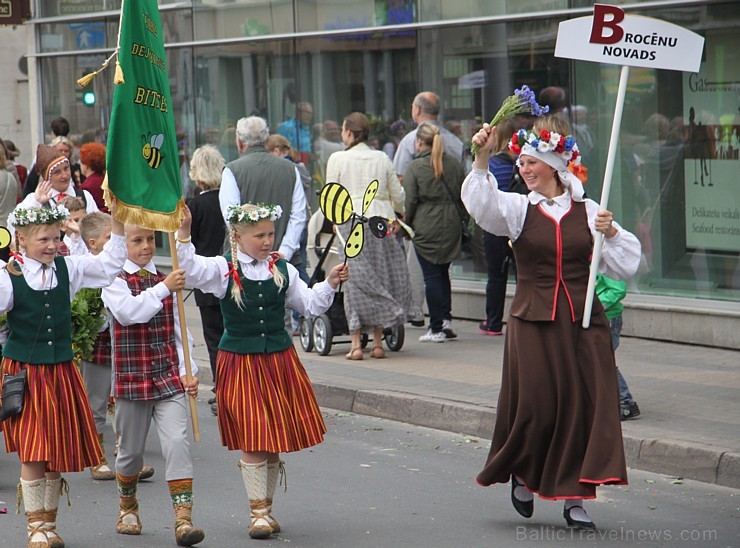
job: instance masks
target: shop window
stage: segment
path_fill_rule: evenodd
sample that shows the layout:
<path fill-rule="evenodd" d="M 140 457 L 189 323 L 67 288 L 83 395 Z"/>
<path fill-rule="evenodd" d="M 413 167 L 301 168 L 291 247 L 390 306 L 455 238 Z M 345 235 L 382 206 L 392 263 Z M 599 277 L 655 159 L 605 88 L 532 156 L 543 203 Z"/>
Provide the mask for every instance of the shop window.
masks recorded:
<path fill-rule="evenodd" d="M 416 22 L 416 0 L 296 0 L 297 10 L 297 31 L 301 32 L 314 31 L 329 31 L 358 28 L 378 27 L 388 25 L 410 24 Z"/>
<path fill-rule="evenodd" d="M 202 40 L 220 38 L 231 38 L 261 36 L 272 34 L 290 33 L 294 31 L 294 8 L 292 0 L 270 0 L 262 2 L 255 2 L 251 0 L 200 0 L 194 10 L 196 39 Z"/>

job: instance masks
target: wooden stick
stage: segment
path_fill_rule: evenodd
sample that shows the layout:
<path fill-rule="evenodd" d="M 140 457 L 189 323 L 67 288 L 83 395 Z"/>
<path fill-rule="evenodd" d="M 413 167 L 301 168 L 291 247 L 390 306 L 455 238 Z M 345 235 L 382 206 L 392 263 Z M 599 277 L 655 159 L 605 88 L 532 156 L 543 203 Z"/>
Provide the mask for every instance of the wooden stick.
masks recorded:
<path fill-rule="evenodd" d="M 176 294 L 182 343 L 183 347 L 183 354 L 185 363 L 186 379 L 188 383 L 192 382 L 193 378 L 191 367 L 191 361 L 185 315 L 184 302 L 182 294 L 182 290 L 177 290 Z M 195 397 L 191 396 L 189 398 L 194 441 L 200 442 L 198 417 L 197 413 Z M 175 237 L 174 233 L 168 232 L 172 264 L 173 270 L 179 270 L 179 262 L 177 257 Z"/>

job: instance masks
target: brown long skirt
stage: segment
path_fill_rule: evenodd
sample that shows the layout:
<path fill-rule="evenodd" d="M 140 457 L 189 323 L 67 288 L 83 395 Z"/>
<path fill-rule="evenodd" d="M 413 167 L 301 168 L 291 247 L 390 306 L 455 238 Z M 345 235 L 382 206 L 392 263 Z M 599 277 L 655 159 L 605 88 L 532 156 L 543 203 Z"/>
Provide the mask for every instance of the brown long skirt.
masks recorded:
<path fill-rule="evenodd" d="M 46 462 L 47 471 L 62 472 L 78 472 L 88 467 L 100 464 L 102 453 L 88 399 L 80 373 L 72 361 L 51 365 L 28 365 L 3 357 L 2 374 L 15 374 L 27 368 L 27 375 L 22 414 L 4 421 L 4 432 L 7 452 L 17 452 L 21 462 Z"/>
<path fill-rule="evenodd" d="M 590 329 L 582 329 L 580 321 L 572 323 L 565 292 L 560 291 L 556 319 L 551 322 L 533 322 L 510 317 L 507 327 L 503 375 L 491 448 L 485 467 L 477 477 L 477 482 L 485 486 L 509 481 L 511 473 L 521 477 L 529 490 L 546 499 L 594 498 L 597 484 L 627 484 L 627 478 L 620 419 L 617 377 L 608 321 L 602 312 L 593 316 Z"/>
<path fill-rule="evenodd" d="M 296 353 L 292 346 L 285 351 L 260 354 L 236 354 L 219 350 L 217 360 L 217 379 L 216 394 L 218 406 L 218 421 L 222 444 L 229 449 L 251 452 L 265 451 L 273 453 L 296 451 L 322 443 L 326 428 L 310 380 Z"/>

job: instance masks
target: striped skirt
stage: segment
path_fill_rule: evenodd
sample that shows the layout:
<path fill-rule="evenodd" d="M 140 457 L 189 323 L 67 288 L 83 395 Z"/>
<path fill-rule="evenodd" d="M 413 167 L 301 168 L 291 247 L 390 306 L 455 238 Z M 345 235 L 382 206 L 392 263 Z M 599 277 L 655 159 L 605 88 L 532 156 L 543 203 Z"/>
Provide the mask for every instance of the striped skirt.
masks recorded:
<path fill-rule="evenodd" d="M 25 368 L 27 372 L 23 411 L 19 416 L 4 421 L 4 433 L 7 452 L 17 452 L 21 462 L 46 462 L 47 471 L 64 472 L 78 472 L 88 467 L 100 464 L 102 453 L 84 385 L 78 369 L 72 361 L 51 365 L 29 365 L 6 358 L 2 359 L 2 374 L 15 374 Z"/>
<path fill-rule="evenodd" d="M 284 351 L 262 354 L 236 354 L 219 350 L 217 361 L 217 379 L 216 394 L 218 406 L 218 421 L 222 444 L 230 450 L 240 450 L 248 452 L 264 451 L 274 453 L 297 451 L 321 443 L 326 429 L 310 380 L 296 353 L 292 346 Z"/>

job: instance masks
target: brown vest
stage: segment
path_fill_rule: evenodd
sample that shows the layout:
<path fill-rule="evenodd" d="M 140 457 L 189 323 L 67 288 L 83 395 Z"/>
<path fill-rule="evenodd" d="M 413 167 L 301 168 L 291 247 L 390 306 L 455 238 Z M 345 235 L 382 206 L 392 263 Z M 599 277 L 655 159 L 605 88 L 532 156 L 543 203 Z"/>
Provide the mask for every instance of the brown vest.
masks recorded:
<path fill-rule="evenodd" d="M 517 268 L 517 285 L 510 312 L 511 316 L 530 321 L 551 321 L 555 319 L 558 293 L 563 291 L 571 308 L 568 312 L 573 322 L 582 320 L 593 241 L 588 225 L 585 203 L 571 201 L 571 208 L 558 223 L 537 205 L 529 205 L 522 233 L 513 245 Z M 599 314 L 602 310 L 600 302 L 595 298 L 592 314 Z"/>

